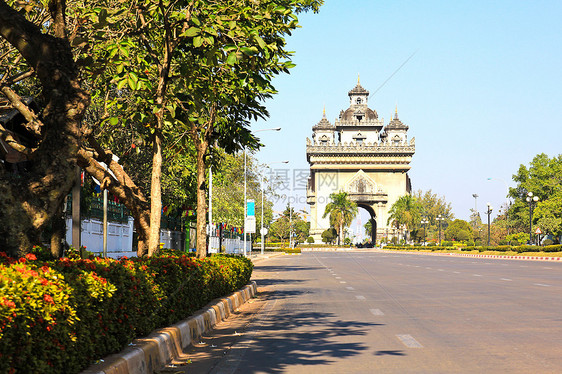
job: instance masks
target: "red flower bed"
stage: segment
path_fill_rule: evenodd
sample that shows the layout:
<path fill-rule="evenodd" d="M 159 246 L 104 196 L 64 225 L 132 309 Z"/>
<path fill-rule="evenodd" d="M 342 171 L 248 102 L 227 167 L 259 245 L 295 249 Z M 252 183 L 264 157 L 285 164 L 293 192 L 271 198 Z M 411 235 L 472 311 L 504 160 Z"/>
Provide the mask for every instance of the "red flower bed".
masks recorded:
<path fill-rule="evenodd" d="M 121 350 L 136 337 L 144 336 L 156 328 L 165 326 L 186 318 L 215 298 L 226 295 L 242 287 L 249 282 L 253 265 L 248 259 L 228 256 L 214 256 L 200 261 L 181 254 L 169 253 L 163 256 L 144 259 L 71 259 L 65 258 L 55 261 L 39 261 L 32 253 L 18 260 L 10 258 L 0 251 L 0 372 L 12 372 L 27 373 L 33 372 L 76 373 L 98 359 Z"/>

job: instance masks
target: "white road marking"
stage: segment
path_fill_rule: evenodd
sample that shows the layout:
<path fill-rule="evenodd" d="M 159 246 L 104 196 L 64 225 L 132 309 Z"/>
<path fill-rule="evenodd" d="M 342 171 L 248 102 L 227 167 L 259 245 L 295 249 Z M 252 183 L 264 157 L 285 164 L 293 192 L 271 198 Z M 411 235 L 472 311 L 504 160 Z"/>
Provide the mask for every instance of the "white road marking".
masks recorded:
<path fill-rule="evenodd" d="M 512 281 L 512 279 L 505 278 L 501 278 L 501 280 L 506 281 Z"/>
<path fill-rule="evenodd" d="M 554 268 L 548 267 L 543 267 L 543 269 L 549 269 L 549 270 Z"/>
<path fill-rule="evenodd" d="M 370 309 L 370 311 L 373 315 L 377 316 L 381 316 L 385 314 L 379 309 Z"/>
<path fill-rule="evenodd" d="M 349 286 L 347 287 L 346 288 L 346 289 L 351 290 L 355 290 L 354 287 Z"/>
<path fill-rule="evenodd" d="M 356 295 L 356 298 L 359 300 L 365 300 L 366 298 L 365 297 L 360 295 Z"/>
<path fill-rule="evenodd" d="M 426 268 L 427 270 L 431 270 L 433 268 L 427 267 Z"/>
<path fill-rule="evenodd" d="M 444 271 L 444 269 L 436 269 L 439 271 Z"/>
<path fill-rule="evenodd" d="M 482 275 L 478 274 L 473 274 L 473 276 L 478 277 L 482 277 Z"/>
<path fill-rule="evenodd" d="M 341 277 L 337 276 L 339 277 L 335 277 L 335 279 L 341 279 Z"/>
<path fill-rule="evenodd" d="M 538 283 L 534 283 L 534 285 L 545 287 L 549 287 L 552 285 Z"/>
<path fill-rule="evenodd" d="M 423 348 L 423 346 L 409 334 L 400 334 L 395 336 L 407 347 L 410 348 Z"/>
<path fill-rule="evenodd" d="M 342 284 L 348 283 L 345 281 L 340 281 L 341 285 Z"/>
<path fill-rule="evenodd" d="M 460 274 L 460 272 L 456 271 L 455 271 L 452 273 L 459 274 Z"/>

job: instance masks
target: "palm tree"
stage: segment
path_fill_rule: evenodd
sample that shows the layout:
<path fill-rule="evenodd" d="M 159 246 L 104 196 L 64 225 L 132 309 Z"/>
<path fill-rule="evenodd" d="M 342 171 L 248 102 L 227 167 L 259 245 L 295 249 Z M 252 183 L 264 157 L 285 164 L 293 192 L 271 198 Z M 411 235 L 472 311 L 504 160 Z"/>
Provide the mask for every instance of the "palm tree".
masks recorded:
<path fill-rule="evenodd" d="M 330 224 L 336 228 L 339 232 L 338 241 L 339 246 L 341 243 L 341 239 L 343 236 L 343 232 L 344 228 L 350 225 L 358 210 L 356 203 L 348 199 L 348 193 L 341 191 L 343 192 L 334 193 L 330 194 L 331 202 L 327 204 L 323 217 L 324 219 L 328 214 L 330 217 Z"/>
<path fill-rule="evenodd" d="M 392 223 L 398 230 L 403 225 L 408 231 L 414 228 L 416 223 L 420 220 L 421 216 L 422 207 L 418 200 L 410 195 L 406 195 L 402 196 L 394 203 L 389 211 L 389 217 L 386 224 Z"/>

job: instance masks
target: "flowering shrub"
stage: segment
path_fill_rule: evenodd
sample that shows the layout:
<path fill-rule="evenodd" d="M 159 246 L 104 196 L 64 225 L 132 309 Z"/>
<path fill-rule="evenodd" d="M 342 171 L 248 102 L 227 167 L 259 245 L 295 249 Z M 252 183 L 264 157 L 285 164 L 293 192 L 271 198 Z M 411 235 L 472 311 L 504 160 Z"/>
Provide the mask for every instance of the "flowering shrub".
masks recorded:
<path fill-rule="evenodd" d="M 154 329 L 174 323 L 189 316 L 215 298 L 223 296 L 240 288 L 249 282 L 253 266 L 250 260 L 241 257 L 215 256 L 200 260 L 169 251 L 159 257 L 115 260 L 95 258 L 85 259 L 63 259 L 46 262 L 38 260 L 34 253 L 18 260 L 10 258 L 0 251 L 0 372 L 19 372 L 77 373 L 99 358 L 121 350 L 136 337 L 144 336 Z"/>

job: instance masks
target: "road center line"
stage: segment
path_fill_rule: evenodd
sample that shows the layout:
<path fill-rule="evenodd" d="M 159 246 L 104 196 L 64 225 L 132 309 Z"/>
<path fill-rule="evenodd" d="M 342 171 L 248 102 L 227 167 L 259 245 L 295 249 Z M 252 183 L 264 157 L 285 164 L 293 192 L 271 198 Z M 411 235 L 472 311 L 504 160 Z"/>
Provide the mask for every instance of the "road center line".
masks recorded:
<path fill-rule="evenodd" d="M 354 287 L 349 286 L 347 287 L 346 288 L 346 289 L 351 290 L 355 290 Z"/>
<path fill-rule="evenodd" d="M 501 280 L 506 281 L 512 281 L 512 279 L 505 278 L 501 278 Z"/>
<path fill-rule="evenodd" d="M 423 346 L 409 334 L 400 334 L 395 336 L 407 347 L 410 348 L 423 348 Z"/>
<path fill-rule="evenodd" d="M 381 316 L 385 314 L 379 309 L 370 309 L 370 311 L 373 315 L 377 316 Z"/>
<path fill-rule="evenodd" d="M 539 286 L 545 287 L 549 287 L 552 285 L 538 283 L 534 283 L 534 285 Z"/>
<path fill-rule="evenodd" d="M 366 298 L 365 297 L 360 295 L 356 295 L 356 298 L 359 300 L 366 300 Z"/>

